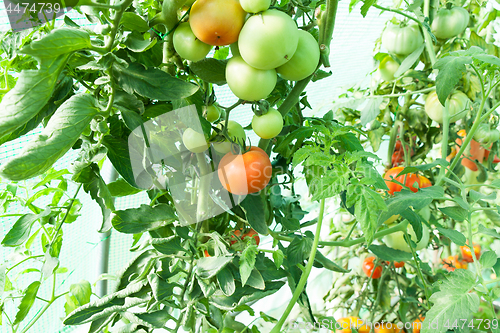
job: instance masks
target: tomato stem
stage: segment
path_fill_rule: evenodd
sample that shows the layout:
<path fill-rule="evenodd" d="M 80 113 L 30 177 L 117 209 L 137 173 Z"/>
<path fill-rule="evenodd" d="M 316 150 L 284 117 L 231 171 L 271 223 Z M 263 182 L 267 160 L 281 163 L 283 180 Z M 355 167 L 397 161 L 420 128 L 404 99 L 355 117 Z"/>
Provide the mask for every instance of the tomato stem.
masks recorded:
<path fill-rule="evenodd" d="M 416 265 L 417 273 L 424 287 L 424 291 L 426 296 L 426 300 L 425 301 L 427 302 L 431 295 L 429 291 L 427 283 L 424 278 L 419 262 L 419 259 L 417 255 L 415 250 L 411 244 L 411 238 L 408 233 L 407 229 L 404 230 L 404 235 L 405 239 L 409 246 Z"/>
<path fill-rule="evenodd" d="M 324 213 L 325 207 L 325 199 L 323 198 L 320 203 L 320 209 L 316 231 L 316 232 L 309 256 L 307 264 L 303 273 L 299 281 L 293 294 L 292 298 L 287 307 L 278 322 L 271 331 L 271 333 L 277 333 L 281 332 L 281 329 L 291 311 L 304 289 L 313 265 L 318 245 Z"/>

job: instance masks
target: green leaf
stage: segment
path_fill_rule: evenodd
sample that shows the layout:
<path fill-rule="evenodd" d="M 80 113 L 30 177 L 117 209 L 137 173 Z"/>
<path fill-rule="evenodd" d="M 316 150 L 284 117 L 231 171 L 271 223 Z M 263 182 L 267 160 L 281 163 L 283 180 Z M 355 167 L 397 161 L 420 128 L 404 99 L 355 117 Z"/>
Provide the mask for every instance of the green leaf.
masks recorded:
<path fill-rule="evenodd" d="M 419 60 L 420 56 L 424 49 L 426 44 L 422 44 L 422 45 L 409 55 L 405 58 L 397 70 L 394 74 L 395 79 L 396 78 L 400 76 L 406 72 L 408 70 Z"/>
<path fill-rule="evenodd" d="M 434 68 L 439 70 L 436 80 L 436 91 L 439 100 L 444 107 L 445 102 L 448 97 L 453 91 L 458 83 L 466 72 L 466 64 L 472 64 L 472 57 L 462 57 L 448 56 L 439 59 L 434 65 Z"/>
<path fill-rule="evenodd" d="M 152 290 L 154 298 L 159 302 L 163 301 L 163 300 L 172 295 L 173 291 L 176 286 L 176 284 L 172 283 L 168 283 L 168 282 L 161 278 L 159 278 L 157 274 L 152 274 L 148 275 L 148 280 Z"/>
<path fill-rule="evenodd" d="M 214 276 L 230 263 L 234 258 L 229 256 L 227 257 L 213 257 L 201 258 L 197 260 L 196 273 L 199 277 L 204 279 L 208 279 Z"/>
<path fill-rule="evenodd" d="M 235 291 L 235 283 L 233 275 L 231 272 L 231 270 L 226 267 L 225 268 L 218 272 L 217 275 L 217 279 L 219 286 L 223 293 L 227 296 L 231 296 Z"/>
<path fill-rule="evenodd" d="M 147 33 L 144 37 L 144 35 L 136 31 L 131 32 L 133 33 L 128 34 L 123 43 L 130 50 L 134 52 L 141 53 L 146 51 L 155 46 L 157 39 L 150 39 Z"/>
<path fill-rule="evenodd" d="M 364 17 L 362 18 L 366 17 L 367 14 L 369 9 L 373 6 L 372 5 L 376 3 L 376 0 L 364 0 L 363 3 L 363 4 L 360 9 L 361 15 Z"/>
<path fill-rule="evenodd" d="M 212 58 L 206 58 L 199 61 L 191 63 L 190 68 L 198 77 L 207 82 L 216 84 L 220 86 L 226 84 L 225 73 L 226 66 L 227 64 L 227 60 L 219 60 Z"/>
<path fill-rule="evenodd" d="M 496 230 L 487 228 L 485 227 L 481 224 L 479 224 L 478 229 L 478 233 L 480 233 L 488 235 L 495 238 L 500 239 L 500 235 Z"/>
<path fill-rule="evenodd" d="M 62 27 L 51 31 L 49 34 L 44 36 L 39 40 L 34 41 L 20 50 L 21 53 L 27 54 L 37 58 L 53 58 L 63 54 L 67 54 L 79 50 L 91 47 L 90 36 L 86 30 L 66 27 Z"/>
<path fill-rule="evenodd" d="M 359 193 L 359 197 L 354 204 L 355 208 L 355 215 L 357 219 L 361 222 L 361 226 L 368 246 L 372 243 L 374 234 L 378 226 L 378 219 L 380 215 L 380 211 L 387 209 L 385 204 L 382 199 L 380 194 L 369 188 L 361 187 L 361 193 Z"/>
<path fill-rule="evenodd" d="M 46 216 L 50 213 L 50 209 L 48 209 L 39 214 L 26 214 L 22 216 L 17 220 L 9 231 L 3 239 L 1 244 L 4 246 L 9 246 L 13 247 L 21 245 L 29 238 L 30 234 L 31 228 L 35 221 L 41 218 Z"/>
<path fill-rule="evenodd" d="M 14 320 L 13 325 L 16 325 L 23 321 L 28 314 L 34 303 L 40 286 L 40 281 L 34 281 L 29 285 L 25 291 L 18 308 L 19 309 Z"/>
<path fill-rule="evenodd" d="M 20 75 L 16 83 L 15 87 L 5 94 L 1 100 L 0 105 L 0 139 L 26 124 L 31 119 L 35 117 L 44 107 L 50 99 L 57 82 L 60 73 L 63 69 L 68 59 L 69 55 L 60 55 L 62 56 L 52 58 L 44 62 L 45 66 L 39 70 L 23 70 Z"/>
<path fill-rule="evenodd" d="M 347 273 L 351 270 L 347 270 L 339 266 L 339 265 L 327 258 L 318 250 L 316 253 L 315 259 L 315 263 L 320 263 L 323 267 L 323 268 L 336 272 Z"/>
<path fill-rule="evenodd" d="M 467 219 L 468 217 L 468 211 L 458 206 L 453 206 L 451 207 L 447 207 L 439 208 L 440 211 L 451 218 L 458 221 L 463 221 Z"/>
<path fill-rule="evenodd" d="M 394 261 L 398 262 L 403 261 L 409 261 L 413 260 L 412 254 L 404 251 L 393 249 L 384 245 L 376 245 L 372 244 L 367 248 L 380 259 L 386 261 Z"/>
<path fill-rule="evenodd" d="M 440 291 L 433 293 L 429 300 L 433 305 L 430 310 L 426 313 L 425 319 L 422 325 L 422 333 L 443 333 L 447 331 L 446 323 L 453 323 L 455 320 L 460 321 L 461 319 L 468 318 L 471 313 L 477 312 L 479 305 L 479 297 L 477 294 L 468 292 L 476 285 L 476 278 L 475 273 L 464 269 L 458 269 L 443 277 L 436 285 Z"/>
<path fill-rule="evenodd" d="M 186 252 L 186 249 L 183 248 L 180 242 L 180 241 L 179 237 L 171 236 L 172 237 L 161 239 L 157 239 L 159 238 L 152 239 L 150 243 L 152 244 L 155 249 L 161 253 L 169 255 L 171 254 L 175 254 L 179 252 Z"/>
<path fill-rule="evenodd" d="M 185 98 L 194 94 L 199 89 L 195 85 L 176 78 L 161 70 L 154 68 L 144 68 L 144 66 L 138 63 L 133 63 L 126 67 L 115 64 L 113 66 L 113 74 L 116 79 L 119 86 L 130 94 L 136 93 L 144 97 L 155 100 L 165 101 L 169 101 L 181 98 Z"/>
<path fill-rule="evenodd" d="M 260 234 L 264 235 L 268 235 L 268 228 L 265 219 L 265 207 L 264 202 L 259 194 L 248 194 L 245 198 L 240 204 L 245 211 L 246 217 L 251 227 Z"/>
<path fill-rule="evenodd" d="M 132 186 L 137 187 L 137 186 L 131 164 L 128 143 L 127 141 L 121 138 L 115 137 L 111 135 L 106 135 L 103 140 L 103 143 L 106 147 L 108 151 L 107 156 L 119 174 Z"/>
<path fill-rule="evenodd" d="M 439 233 L 450 239 L 452 242 L 460 246 L 464 246 L 466 243 L 466 237 L 460 232 L 456 230 L 449 229 L 441 227 L 442 226 L 437 226 Z"/>
<path fill-rule="evenodd" d="M 61 169 L 63 170 L 55 171 L 55 170 L 47 174 L 42 181 L 41 181 L 31 188 L 33 189 L 33 190 L 39 187 L 49 183 L 54 180 L 57 179 L 61 179 L 59 180 L 65 179 L 61 176 L 71 173 L 66 169 Z"/>
<path fill-rule="evenodd" d="M 377 223 L 380 225 L 392 216 L 395 215 L 400 214 L 405 211 L 408 207 L 412 206 L 414 210 L 418 211 L 424 207 L 428 206 L 435 198 L 440 198 L 444 196 L 444 192 L 443 188 L 435 186 L 421 189 L 417 193 L 404 189 L 396 193 L 394 197 L 386 201 L 387 209 L 388 210 L 381 213 Z"/>
<path fill-rule="evenodd" d="M 482 266 L 483 269 L 485 269 L 493 267 L 496 263 L 498 259 L 498 258 L 495 252 L 493 251 L 485 251 L 487 252 L 482 253 L 480 258 L 479 261 Z"/>
<path fill-rule="evenodd" d="M 283 263 L 284 256 L 283 252 L 279 249 L 275 250 L 272 255 L 273 259 L 277 269 L 279 269 Z"/>
<path fill-rule="evenodd" d="M 293 266 L 300 263 L 301 264 L 308 258 L 312 247 L 313 240 L 308 237 L 300 237 L 296 236 L 289 245 L 286 249 L 287 251 L 287 258 L 288 266 Z"/>
<path fill-rule="evenodd" d="M 6 272 L 7 264 L 4 264 L 0 266 L 0 298 L 4 292 L 6 283 Z M 0 316 L 1 318 L 1 314 Z"/>
<path fill-rule="evenodd" d="M 89 94 L 77 94 L 65 101 L 55 112 L 42 132 L 24 146 L 20 153 L 3 165 L 0 169 L 0 174 L 9 179 L 15 181 L 28 179 L 41 174 L 46 171 L 73 146 L 95 115 L 101 112 L 96 105 L 95 98 Z"/>
<path fill-rule="evenodd" d="M 265 284 L 264 280 L 262 276 L 258 270 L 254 268 L 251 272 L 250 276 L 248 278 L 245 283 L 247 285 L 260 290 L 264 290 L 265 288 Z"/>
<path fill-rule="evenodd" d="M 145 313 L 141 313 L 135 314 L 139 319 L 144 321 L 150 324 L 152 327 L 160 329 L 160 328 L 164 328 L 165 324 L 170 320 L 175 320 L 175 318 L 170 315 L 167 311 L 163 310 L 159 310 L 157 311 L 149 312 Z M 138 332 L 140 331 L 136 331 L 134 332 Z"/>
<path fill-rule="evenodd" d="M 136 188 L 132 186 L 126 181 L 122 178 L 119 178 L 119 179 L 111 183 L 107 184 L 107 186 L 109 190 L 109 192 L 112 197 L 121 197 L 133 195 L 141 192 L 144 190 Z"/>
<path fill-rule="evenodd" d="M 380 106 L 383 100 L 382 96 L 379 98 L 373 98 L 369 99 L 366 101 L 366 105 L 361 109 L 360 114 L 361 114 L 360 119 L 362 125 L 364 126 L 371 122 L 372 121 L 377 118 L 377 117 L 380 113 Z"/>
<path fill-rule="evenodd" d="M 64 319 L 63 323 L 66 325 L 71 325 L 82 324 L 94 321 L 100 318 L 109 317 L 115 313 L 123 311 L 136 306 L 145 302 L 143 299 L 136 297 L 127 297 L 138 292 L 144 287 L 144 282 L 135 282 L 130 284 L 124 289 L 103 297 L 102 298 L 88 303 L 78 308 L 72 312 Z"/>
<path fill-rule="evenodd" d="M 244 286 L 249 278 L 255 266 L 257 251 L 258 253 L 257 246 L 253 245 L 250 245 L 243 250 L 239 261 L 239 271 L 240 273 L 242 286 Z"/>
<path fill-rule="evenodd" d="M 173 208 L 165 204 L 159 204 L 153 207 L 143 204 L 138 208 L 134 208 L 123 210 L 114 211 L 115 216 L 112 219 L 113 227 L 118 231 L 124 233 L 134 234 L 156 229 L 166 225 L 170 224 L 177 219 Z"/>
<path fill-rule="evenodd" d="M 79 283 L 71 284 L 69 290 L 71 294 L 75 297 L 78 302 L 79 306 L 89 303 L 92 292 L 91 285 L 88 281 L 82 279 Z"/>
<path fill-rule="evenodd" d="M 121 19 L 120 24 L 124 26 L 125 30 L 132 31 L 145 32 L 149 30 L 150 29 L 147 22 L 141 17 L 135 13 L 133 12 L 124 12 Z"/>

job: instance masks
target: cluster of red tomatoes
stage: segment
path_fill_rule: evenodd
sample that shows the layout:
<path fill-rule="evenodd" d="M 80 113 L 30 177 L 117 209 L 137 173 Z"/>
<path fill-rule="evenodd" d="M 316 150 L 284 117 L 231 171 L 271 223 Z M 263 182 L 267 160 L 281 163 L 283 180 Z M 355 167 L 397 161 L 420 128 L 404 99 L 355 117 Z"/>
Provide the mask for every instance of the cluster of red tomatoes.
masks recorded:
<path fill-rule="evenodd" d="M 382 276 L 383 266 L 384 265 L 390 265 L 390 263 L 388 262 L 381 261 L 376 265 L 375 266 L 376 257 L 372 256 L 367 256 L 363 262 L 362 268 L 364 273 L 369 277 L 373 279 L 378 279 Z M 404 261 L 400 261 L 402 262 L 393 262 L 394 267 L 397 268 L 401 268 L 405 265 Z"/>

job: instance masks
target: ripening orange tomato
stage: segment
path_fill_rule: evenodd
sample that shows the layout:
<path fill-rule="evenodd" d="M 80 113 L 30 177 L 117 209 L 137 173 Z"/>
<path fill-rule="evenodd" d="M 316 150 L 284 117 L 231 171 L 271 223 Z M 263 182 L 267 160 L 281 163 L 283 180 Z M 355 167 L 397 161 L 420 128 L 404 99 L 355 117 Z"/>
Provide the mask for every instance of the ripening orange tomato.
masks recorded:
<path fill-rule="evenodd" d="M 362 321 L 359 317 L 353 316 L 347 316 L 349 317 L 339 318 L 341 319 L 337 320 L 337 324 L 336 327 L 341 329 L 336 329 L 335 333 L 350 333 L 352 332 L 352 328 L 356 328 L 357 329 L 359 333 L 369 333 L 370 329 L 367 325 L 363 325 L 363 319 Z"/>
<path fill-rule="evenodd" d="M 471 253 L 471 249 L 466 245 L 462 246 L 460 246 L 461 253 L 462 255 L 462 259 L 467 262 L 473 262 L 472 254 Z M 476 259 L 480 259 L 479 258 L 481 254 L 481 246 L 478 244 L 474 244 L 473 246 Z"/>
<path fill-rule="evenodd" d="M 207 44 L 217 46 L 228 45 L 236 42 L 245 21 L 246 13 L 242 8 L 238 0 L 198 0 L 192 5 L 189 17 L 189 23 L 194 34 L 198 39 Z"/>
<path fill-rule="evenodd" d="M 415 183 L 419 184 L 419 177 L 415 174 L 408 174 L 402 175 L 398 177 L 397 176 L 405 167 L 394 167 L 388 170 L 384 176 L 385 182 L 389 190 L 389 194 L 393 194 L 402 190 L 403 187 L 397 183 L 393 182 L 392 178 L 400 183 L 404 184 L 413 192 L 417 192 L 419 188 L 415 186 Z"/>
<path fill-rule="evenodd" d="M 405 263 L 406 262 L 403 261 L 399 262 L 394 262 L 394 267 L 396 268 L 400 268 L 404 267 Z"/>

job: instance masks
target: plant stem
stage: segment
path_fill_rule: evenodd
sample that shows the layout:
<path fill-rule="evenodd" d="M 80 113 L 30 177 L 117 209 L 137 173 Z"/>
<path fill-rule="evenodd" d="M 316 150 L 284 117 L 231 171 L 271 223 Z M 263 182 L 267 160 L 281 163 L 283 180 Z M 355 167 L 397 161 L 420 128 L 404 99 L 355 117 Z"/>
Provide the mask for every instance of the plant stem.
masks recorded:
<path fill-rule="evenodd" d="M 199 190 L 197 196 L 197 212 L 196 221 L 199 222 L 205 220 L 208 214 L 208 199 L 209 195 L 208 193 L 210 185 L 209 168 L 204 153 L 196 153 L 196 155 L 200 172 L 199 179 L 200 177 L 200 183 Z"/>
<path fill-rule="evenodd" d="M 423 274 L 420 267 L 418 257 L 414 248 L 410 245 L 409 246 L 414 259 L 417 270 L 417 273 L 424 287 L 424 291 L 426 296 L 426 302 L 428 302 L 428 300 L 431 295 L 429 292 L 427 284 L 425 280 L 424 279 Z M 411 244 L 411 239 L 406 229 L 404 231 L 404 236 L 408 244 Z"/>
<path fill-rule="evenodd" d="M 57 234 L 58 235 L 61 228 L 67 218 L 75 200 L 76 200 L 76 197 L 78 194 L 83 185 L 83 183 L 80 183 L 77 189 L 68 206 L 65 214 L 63 218 L 59 224 L 53 236 L 54 237 L 51 241 L 47 250 L 48 252 L 57 238 Z"/>
<path fill-rule="evenodd" d="M 443 125 L 441 151 L 441 156 L 445 159 L 448 154 L 448 147 L 449 125 L 449 99 L 446 99 L 445 106 L 443 109 Z M 445 174 L 446 168 L 442 167 L 441 168 L 439 174 L 439 178 L 443 178 Z"/>
<path fill-rule="evenodd" d="M 349 247 L 360 244 L 364 243 L 366 241 L 365 237 L 361 237 L 353 240 L 335 241 L 319 241 L 318 244 L 324 246 L 330 246 Z M 396 232 L 401 231 L 405 231 L 408 225 L 408 221 L 404 220 L 396 226 L 383 230 L 374 234 L 374 240 Z M 274 239 L 286 241 L 291 242 L 293 239 L 293 237 L 283 236 L 277 234 L 271 231 L 270 233 Z"/>
<path fill-rule="evenodd" d="M 319 241 L 320 234 L 323 218 L 325 206 L 325 199 L 322 199 L 320 205 L 320 209 L 316 231 L 315 237 L 313 242 L 309 256 L 308 262 L 304 271 L 294 292 L 291 300 L 278 322 L 271 331 L 271 333 L 279 333 L 282 327 L 295 304 L 303 291 L 312 268 L 316 254 L 317 249 Z"/>
<path fill-rule="evenodd" d="M 6 269 L 6 274 L 19 265 L 23 263 L 28 260 L 36 258 L 44 257 L 46 255 L 38 255 L 34 256 L 30 256 L 22 260 L 11 267 Z"/>

